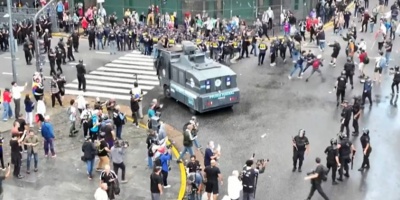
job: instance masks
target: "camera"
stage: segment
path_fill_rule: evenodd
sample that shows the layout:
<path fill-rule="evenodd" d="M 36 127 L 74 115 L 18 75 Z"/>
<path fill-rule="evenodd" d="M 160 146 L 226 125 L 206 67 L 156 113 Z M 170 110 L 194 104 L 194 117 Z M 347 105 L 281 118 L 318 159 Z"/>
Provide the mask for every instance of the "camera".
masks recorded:
<path fill-rule="evenodd" d="M 265 171 L 265 166 L 266 162 L 269 162 L 269 159 L 258 159 L 256 162 L 256 169 L 258 169 L 260 174 L 264 173 Z"/>
<path fill-rule="evenodd" d="M 126 140 L 117 140 L 114 145 L 116 146 L 114 147 L 129 147 L 129 142 Z"/>

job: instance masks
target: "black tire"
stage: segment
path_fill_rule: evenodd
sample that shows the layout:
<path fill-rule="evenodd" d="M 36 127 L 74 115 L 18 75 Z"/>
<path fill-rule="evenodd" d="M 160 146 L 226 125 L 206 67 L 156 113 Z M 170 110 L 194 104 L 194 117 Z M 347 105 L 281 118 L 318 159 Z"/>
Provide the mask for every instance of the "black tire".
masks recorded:
<path fill-rule="evenodd" d="M 169 99 L 170 97 L 171 99 L 171 95 L 169 86 L 166 86 L 165 84 L 164 89 L 164 97 Z"/>

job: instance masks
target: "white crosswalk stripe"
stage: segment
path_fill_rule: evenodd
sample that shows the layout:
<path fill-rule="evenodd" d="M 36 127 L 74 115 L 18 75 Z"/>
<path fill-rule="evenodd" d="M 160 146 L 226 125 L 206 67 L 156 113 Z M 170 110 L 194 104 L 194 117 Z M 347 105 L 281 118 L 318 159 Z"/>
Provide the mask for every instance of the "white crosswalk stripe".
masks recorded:
<path fill-rule="evenodd" d="M 86 75 L 86 92 L 78 91 L 78 80 L 76 79 L 66 85 L 66 94 L 74 95 L 78 95 L 83 93 L 85 97 L 115 98 L 121 100 L 129 100 L 131 96 L 130 97 L 129 93 L 133 86 L 133 84 L 136 80 L 144 92 L 145 94 L 160 84 L 153 65 L 154 59 L 150 56 L 146 56 L 137 51 L 133 51 L 105 65 L 100 67 Z"/>

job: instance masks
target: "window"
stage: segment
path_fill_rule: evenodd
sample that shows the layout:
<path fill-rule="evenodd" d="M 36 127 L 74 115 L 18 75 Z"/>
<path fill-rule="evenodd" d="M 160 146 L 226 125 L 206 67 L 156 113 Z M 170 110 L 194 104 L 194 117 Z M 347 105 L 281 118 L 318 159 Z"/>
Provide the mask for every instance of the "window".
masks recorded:
<path fill-rule="evenodd" d="M 183 85 L 184 86 L 186 81 L 185 80 L 185 75 L 183 71 L 179 71 L 179 84 Z"/>
<path fill-rule="evenodd" d="M 176 68 L 172 68 L 172 80 L 176 82 L 179 82 L 178 76 L 178 72 Z"/>

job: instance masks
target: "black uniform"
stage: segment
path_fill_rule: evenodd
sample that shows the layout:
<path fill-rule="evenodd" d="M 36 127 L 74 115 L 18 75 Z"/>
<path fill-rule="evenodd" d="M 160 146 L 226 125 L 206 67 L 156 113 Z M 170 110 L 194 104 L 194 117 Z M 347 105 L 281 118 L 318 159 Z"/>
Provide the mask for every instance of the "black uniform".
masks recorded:
<path fill-rule="evenodd" d="M 393 81 L 391 87 L 393 96 L 395 93 L 394 87 L 396 86 L 397 94 L 399 94 L 399 90 L 400 76 L 400 71 L 396 71 L 394 75 Z"/>
<path fill-rule="evenodd" d="M 45 32 L 43 35 L 43 36 L 45 51 L 47 53 L 51 47 L 51 36 L 47 33 Z"/>
<path fill-rule="evenodd" d="M 337 106 L 344 101 L 345 96 L 345 92 L 347 81 L 346 75 L 342 75 L 337 78 L 338 85 L 337 83 L 336 93 L 337 101 Z M 339 103 L 339 99 L 341 99 L 340 103 Z"/>
<path fill-rule="evenodd" d="M 67 42 L 67 56 L 70 62 L 71 61 L 75 61 L 75 59 L 73 53 L 73 44 L 72 39 L 69 39 Z"/>
<path fill-rule="evenodd" d="M 363 150 L 363 161 L 361 166 L 360 171 L 365 168 L 365 169 L 369 169 L 370 168 L 369 157 L 369 156 L 372 151 L 372 149 L 370 143 L 370 138 L 368 134 L 364 133 L 361 137 L 360 139 Z M 369 149 L 368 147 L 367 151 L 365 155 L 364 152 L 368 144 L 369 144 Z"/>
<path fill-rule="evenodd" d="M 353 127 L 354 129 L 353 136 L 357 136 L 359 133 L 359 129 L 358 120 L 360 117 L 360 115 L 356 117 L 355 116 L 362 108 L 361 104 L 361 100 L 360 99 L 356 99 L 356 100 L 352 106 L 353 118 Z"/>
<path fill-rule="evenodd" d="M 336 184 L 336 175 L 338 166 L 337 165 L 336 157 L 340 156 L 339 155 L 338 149 L 337 149 L 335 144 L 333 144 L 329 146 L 324 151 L 327 156 L 327 165 L 328 171 L 327 175 L 329 172 L 331 168 L 332 170 L 332 184 Z"/>
<path fill-rule="evenodd" d="M 341 147 L 339 149 L 339 161 L 341 165 L 340 169 L 339 170 L 339 176 L 338 180 L 341 181 L 343 181 L 343 169 L 345 172 L 344 176 L 349 177 L 349 172 L 348 174 L 349 169 L 349 165 L 348 165 L 351 161 L 350 155 L 351 153 L 351 149 L 352 143 L 347 139 L 349 138 L 342 138 L 340 142 Z"/>
<path fill-rule="evenodd" d="M 254 197 L 254 194 L 256 185 L 256 181 L 258 174 L 258 170 L 257 172 L 254 168 L 246 167 L 245 167 L 242 172 L 242 177 L 243 195 L 243 199 L 246 200 L 251 199 L 248 197 Z"/>
<path fill-rule="evenodd" d="M 62 41 L 61 40 L 58 44 L 59 49 L 61 50 L 62 56 L 62 64 L 64 64 L 65 66 L 66 62 L 66 54 L 65 43 Z"/>
<path fill-rule="evenodd" d="M 56 53 L 51 49 L 48 53 L 48 57 L 50 65 L 50 76 L 56 75 L 55 67 L 56 61 Z"/>
<path fill-rule="evenodd" d="M 347 62 L 344 66 L 344 70 L 346 71 L 346 79 L 349 79 L 350 84 L 353 90 L 353 79 L 355 68 L 355 67 L 354 63 L 350 61 L 351 62 Z"/>
<path fill-rule="evenodd" d="M 86 71 L 85 67 L 82 63 L 78 63 L 80 64 L 76 65 L 77 72 L 78 86 L 78 90 L 82 90 L 82 88 L 84 92 L 86 89 L 86 81 L 85 77 Z"/>
<path fill-rule="evenodd" d="M 75 32 L 72 34 L 72 39 L 73 47 L 76 53 L 77 51 L 78 53 L 79 41 L 79 34 Z"/>
<path fill-rule="evenodd" d="M 58 72 L 63 73 L 63 71 L 61 67 L 62 60 L 63 56 L 62 51 L 60 49 L 56 48 L 56 57 L 57 71 L 60 71 Z"/>
<path fill-rule="evenodd" d="M 296 136 L 293 139 L 296 146 L 293 147 L 293 173 L 296 169 L 297 165 L 297 160 L 299 160 L 299 162 L 298 171 L 301 172 L 301 168 L 303 163 L 304 158 L 304 154 L 306 150 L 306 145 L 309 145 L 309 141 L 307 137 L 303 136 L 304 137 Z"/>
<path fill-rule="evenodd" d="M 349 136 L 350 131 L 349 127 L 349 123 L 351 119 L 352 113 L 352 108 L 349 104 L 347 107 L 343 108 L 341 115 L 342 119 L 341 120 L 341 124 L 340 131 L 341 133 L 345 130 L 343 129 L 346 128 L 346 135 Z"/>
<path fill-rule="evenodd" d="M 88 32 L 89 49 L 90 51 L 93 47 L 94 50 L 96 48 L 95 43 L 95 38 L 96 32 L 92 29 L 91 28 Z"/>
<path fill-rule="evenodd" d="M 32 55 L 30 50 L 32 46 L 30 42 L 28 41 L 26 41 L 23 46 L 25 57 L 27 65 L 31 65 Z"/>

